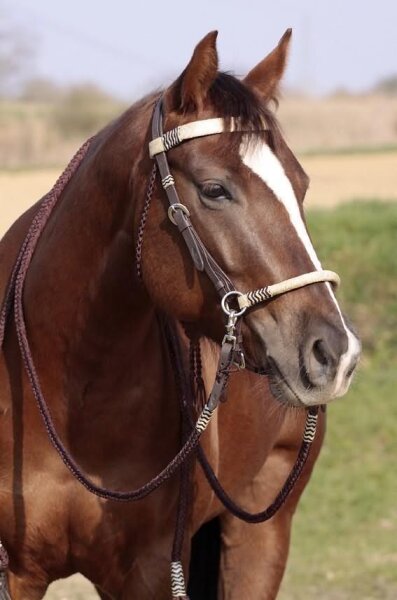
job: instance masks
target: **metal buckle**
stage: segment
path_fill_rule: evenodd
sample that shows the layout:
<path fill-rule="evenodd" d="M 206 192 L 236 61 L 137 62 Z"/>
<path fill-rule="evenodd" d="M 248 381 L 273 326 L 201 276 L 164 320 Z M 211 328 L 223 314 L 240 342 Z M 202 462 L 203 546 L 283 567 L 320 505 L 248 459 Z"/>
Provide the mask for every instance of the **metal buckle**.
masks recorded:
<path fill-rule="evenodd" d="M 233 355 L 233 364 L 240 370 L 245 369 L 245 359 L 244 354 L 239 345 L 237 347 L 237 337 L 235 334 L 237 319 L 245 312 L 245 308 L 239 311 L 230 308 L 226 301 L 233 295 L 238 297 L 242 295 L 240 292 L 235 291 L 231 291 L 224 296 L 222 300 L 222 309 L 228 318 L 226 326 L 226 332 L 222 343 L 228 342 L 232 345 Z"/>
<path fill-rule="evenodd" d="M 246 307 L 244 307 L 239 311 L 237 311 L 228 306 L 228 302 L 231 297 L 236 296 L 237 298 L 243 296 L 244 294 L 235 290 L 234 290 L 225 294 L 222 299 L 221 304 L 223 312 L 229 317 L 233 314 L 236 318 L 236 319 L 244 314 L 246 310 Z"/>
<path fill-rule="evenodd" d="M 222 344 L 226 342 L 232 344 L 233 351 L 235 349 L 237 340 L 236 336 L 234 335 L 237 318 L 235 311 L 231 311 L 228 315 L 228 320 L 226 326 L 226 333 L 223 339 Z"/>
<path fill-rule="evenodd" d="M 228 334 L 225 334 L 222 341 L 222 345 L 225 343 L 230 343 L 232 346 L 233 350 L 235 349 L 237 340 L 236 336 Z"/>
<path fill-rule="evenodd" d="M 174 225 L 178 225 L 177 224 L 174 218 L 174 214 L 176 210 L 180 210 L 188 217 L 190 217 L 190 213 L 187 207 L 184 205 L 180 203 L 175 203 L 171 205 L 170 205 L 168 209 L 168 216 L 171 221 Z"/>

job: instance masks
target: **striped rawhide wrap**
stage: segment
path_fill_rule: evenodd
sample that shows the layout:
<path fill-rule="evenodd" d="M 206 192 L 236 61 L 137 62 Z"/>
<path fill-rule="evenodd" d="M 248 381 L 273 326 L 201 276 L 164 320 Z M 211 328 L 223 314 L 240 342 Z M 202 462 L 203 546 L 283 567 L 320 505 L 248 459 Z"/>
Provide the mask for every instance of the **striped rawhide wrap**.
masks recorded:
<path fill-rule="evenodd" d="M 214 414 L 214 410 L 212 410 L 206 405 L 203 410 L 196 423 L 195 429 L 201 434 L 203 433 L 208 426 L 209 423 Z"/>
<path fill-rule="evenodd" d="M 246 295 L 247 301 L 247 306 L 253 306 L 260 303 L 270 299 L 272 297 L 268 290 L 268 286 L 259 289 L 255 291 L 249 292 Z M 244 307 L 240 305 L 240 309 Z"/>
<path fill-rule="evenodd" d="M 312 412 L 308 412 L 306 420 L 305 428 L 303 437 L 303 441 L 310 444 L 313 443 L 316 433 L 318 414 L 317 412 L 313 413 Z"/>
<path fill-rule="evenodd" d="M 172 175 L 168 175 L 162 179 L 162 186 L 165 190 L 168 187 L 173 186 L 175 185 L 175 181 L 173 176 Z"/>
<path fill-rule="evenodd" d="M 314 283 L 329 282 L 339 286 L 340 279 L 337 273 L 327 270 L 321 270 L 303 274 L 272 285 L 266 286 L 239 296 L 237 300 L 240 310 L 252 307 L 269 299 L 287 292 L 301 288 Z"/>
<path fill-rule="evenodd" d="M 185 580 L 182 565 L 179 560 L 175 562 L 171 562 L 171 580 L 172 594 L 173 598 L 182 598 L 187 596 Z"/>
<path fill-rule="evenodd" d="M 162 139 L 163 141 L 164 151 L 167 151 L 176 146 L 180 144 L 181 141 L 180 136 L 180 129 L 181 128 L 177 127 L 163 134 Z"/>

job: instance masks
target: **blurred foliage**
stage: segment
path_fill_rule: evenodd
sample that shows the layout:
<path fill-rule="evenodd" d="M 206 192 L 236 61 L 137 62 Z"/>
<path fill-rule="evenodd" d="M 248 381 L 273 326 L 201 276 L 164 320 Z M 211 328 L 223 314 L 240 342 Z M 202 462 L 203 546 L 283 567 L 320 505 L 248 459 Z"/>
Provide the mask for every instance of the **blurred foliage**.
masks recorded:
<path fill-rule="evenodd" d="M 58 102 L 65 94 L 64 90 L 58 85 L 50 79 L 46 78 L 38 77 L 26 81 L 22 87 L 22 90 L 20 94 L 20 99 L 26 102 L 36 103 L 49 102 Z"/>
<path fill-rule="evenodd" d="M 4 98 L 13 94 L 15 90 L 15 86 L 19 78 L 22 78 L 27 66 L 34 56 L 34 35 L 28 35 L 18 27 L 13 24 L 5 15 L 6 11 L 4 7 L 0 3 L 0 98 Z"/>
<path fill-rule="evenodd" d="M 397 95 L 397 74 L 385 78 L 378 82 L 374 89 L 374 91 L 392 95 Z"/>
<path fill-rule="evenodd" d="M 120 111 L 121 103 L 117 103 L 113 98 L 96 85 L 88 83 L 71 87 L 54 107 L 53 114 L 53 122 L 62 134 L 71 137 L 77 134 L 85 136 L 91 135 L 103 126 L 115 116 Z"/>

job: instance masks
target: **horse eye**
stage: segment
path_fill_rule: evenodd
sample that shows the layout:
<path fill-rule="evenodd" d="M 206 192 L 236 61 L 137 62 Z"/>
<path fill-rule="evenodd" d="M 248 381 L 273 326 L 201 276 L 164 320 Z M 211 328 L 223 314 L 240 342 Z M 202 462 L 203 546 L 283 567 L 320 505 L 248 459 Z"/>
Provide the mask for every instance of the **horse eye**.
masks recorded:
<path fill-rule="evenodd" d="M 232 199 L 230 194 L 221 184 L 209 182 L 201 185 L 200 188 L 200 192 L 205 196 L 210 199 L 215 200 Z"/>

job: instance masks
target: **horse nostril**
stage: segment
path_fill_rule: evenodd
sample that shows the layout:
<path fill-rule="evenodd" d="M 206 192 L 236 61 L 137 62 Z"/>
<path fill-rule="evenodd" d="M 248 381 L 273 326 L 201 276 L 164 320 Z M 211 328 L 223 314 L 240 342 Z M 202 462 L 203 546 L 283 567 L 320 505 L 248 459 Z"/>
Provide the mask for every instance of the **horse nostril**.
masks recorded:
<path fill-rule="evenodd" d="M 303 338 L 300 350 L 301 378 L 302 384 L 307 388 L 325 388 L 332 384 L 337 394 L 339 390 L 344 390 L 358 362 L 360 346 L 358 340 L 347 330 L 325 321 L 320 321 L 312 317 L 307 326 L 307 335 Z"/>
<path fill-rule="evenodd" d="M 320 339 L 314 342 L 312 350 L 314 357 L 317 361 L 319 363 L 324 366 L 327 366 L 329 362 L 329 356 L 327 353 L 325 343 Z"/>
<path fill-rule="evenodd" d="M 338 360 L 337 352 L 333 352 L 332 344 L 328 340 L 319 337 L 314 339 L 308 340 L 304 354 L 306 386 L 309 382 L 312 387 L 319 387 L 327 385 L 335 376 Z"/>

